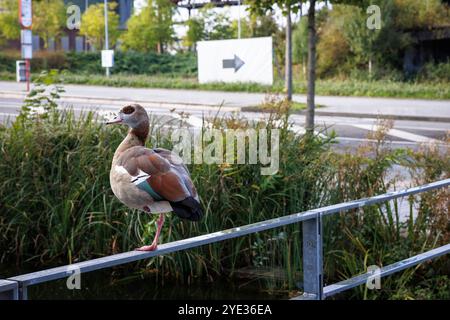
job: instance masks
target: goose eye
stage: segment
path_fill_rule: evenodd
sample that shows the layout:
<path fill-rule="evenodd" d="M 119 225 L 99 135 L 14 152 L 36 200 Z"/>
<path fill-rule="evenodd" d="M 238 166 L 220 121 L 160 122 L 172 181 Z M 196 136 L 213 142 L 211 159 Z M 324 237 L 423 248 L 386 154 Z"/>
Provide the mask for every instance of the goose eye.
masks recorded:
<path fill-rule="evenodd" d="M 134 107 L 130 106 L 127 106 L 123 108 L 122 111 L 125 114 L 130 114 L 134 112 L 135 111 Z"/>

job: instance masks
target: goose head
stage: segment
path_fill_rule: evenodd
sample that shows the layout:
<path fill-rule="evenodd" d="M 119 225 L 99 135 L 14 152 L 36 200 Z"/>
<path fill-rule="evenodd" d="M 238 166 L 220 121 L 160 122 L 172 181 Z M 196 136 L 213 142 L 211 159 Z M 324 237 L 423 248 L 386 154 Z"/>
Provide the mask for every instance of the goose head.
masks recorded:
<path fill-rule="evenodd" d="M 143 107 L 138 104 L 131 104 L 133 105 L 128 105 L 122 108 L 115 117 L 111 120 L 106 122 L 106 124 L 122 124 L 126 125 L 130 128 L 129 135 L 137 137 L 139 140 L 141 145 L 144 145 L 146 140 L 149 133 L 149 119 L 148 115 L 146 111 Z"/>
<path fill-rule="evenodd" d="M 122 108 L 115 117 L 111 120 L 106 122 L 106 124 L 124 124 L 133 129 L 138 129 L 141 127 L 148 127 L 149 123 L 149 118 L 147 113 L 143 107 L 138 104 L 134 104 L 132 105 L 128 105 Z"/>

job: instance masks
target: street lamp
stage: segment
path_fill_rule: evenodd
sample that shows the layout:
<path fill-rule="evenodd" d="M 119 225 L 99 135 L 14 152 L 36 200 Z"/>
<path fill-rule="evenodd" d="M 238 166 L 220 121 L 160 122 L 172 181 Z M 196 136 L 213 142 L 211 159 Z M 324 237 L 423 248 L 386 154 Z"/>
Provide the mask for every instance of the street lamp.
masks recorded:
<path fill-rule="evenodd" d="M 107 0 L 104 0 L 104 10 L 105 28 L 105 50 L 109 50 L 108 31 L 108 17 L 107 10 L 108 12 L 107 4 Z M 109 77 L 110 73 L 109 67 L 106 67 L 106 76 Z"/>
<path fill-rule="evenodd" d="M 239 0 L 238 3 L 238 39 L 242 38 L 241 37 L 241 12 L 240 14 L 241 6 L 241 0 Z"/>

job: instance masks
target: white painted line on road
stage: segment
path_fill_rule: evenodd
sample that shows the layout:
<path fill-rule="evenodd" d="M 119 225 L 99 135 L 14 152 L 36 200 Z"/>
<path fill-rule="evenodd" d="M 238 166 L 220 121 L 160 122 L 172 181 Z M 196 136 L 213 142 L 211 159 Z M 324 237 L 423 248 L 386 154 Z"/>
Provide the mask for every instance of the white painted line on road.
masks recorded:
<path fill-rule="evenodd" d="M 389 135 L 397 137 L 403 139 L 415 142 L 434 143 L 439 143 L 439 141 L 438 140 L 419 135 L 396 129 L 391 129 L 386 133 Z M 353 124 L 351 126 L 362 129 L 370 131 L 376 131 L 380 129 L 381 128 L 377 125 Z"/>
<path fill-rule="evenodd" d="M 378 141 L 371 139 L 360 138 L 346 137 L 339 137 L 339 136 L 335 138 L 338 141 L 343 141 L 362 142 L 370 142 L 375 143 Z M 405 141 L 390 141 L 387 143 L 401 145 L 406 145 L 417 146 L 418 144 L 417 142 Z M 440 143 L 441 145 L 443 144 L 441 143 Z"/>
<path fill-rule="evenodd" d="M 290 130 L 297 134 L 302 135 L 304 135 L 306 133 L 306 129 L 303 127 L 295 124 L 290 126 Z M 323 134 L 316 131 L 314 131 L 314 134 L 322 138 L 326 138 L 327 137 Z"/>
<path fill-rule="evenodd" d="M 413 126 L 408 126 L 396 125 L 396 128 L 399 129 L 419 130 L 428 131 L 440 131 L 445 132 L 450 131 L 450 126 L 447 128 L 428 127 L 424 127 L 420 126 L 421 127 Z"/>

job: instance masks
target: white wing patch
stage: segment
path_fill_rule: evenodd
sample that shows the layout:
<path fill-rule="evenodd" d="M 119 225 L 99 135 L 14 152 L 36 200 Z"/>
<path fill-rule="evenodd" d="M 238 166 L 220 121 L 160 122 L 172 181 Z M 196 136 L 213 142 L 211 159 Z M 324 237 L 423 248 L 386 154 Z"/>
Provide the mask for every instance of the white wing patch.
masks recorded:
<path fill-rule="evenodd" d="M 122 166 L 120 166 L 116 165 L 114 169 L 115 169 L 116 173 L 121 174 L 125 174 L 129 175 L 128 171 Z"/>
<path fill-rule="evenodd" d="M 148 179 L 151 175 L 146 173 L 143 171 L 139 169 L 139 171 L 137 175 L 133 176 L 131 176 L 128 172 L 124 167 L 125 166 L 117 166 L 116 164 L 115 169 L 116 173 L 121 174 L 125 174 L 129 176 L 130 178 L 130 182 L 135 183 L 133 184 L 137 185 Z"/>

